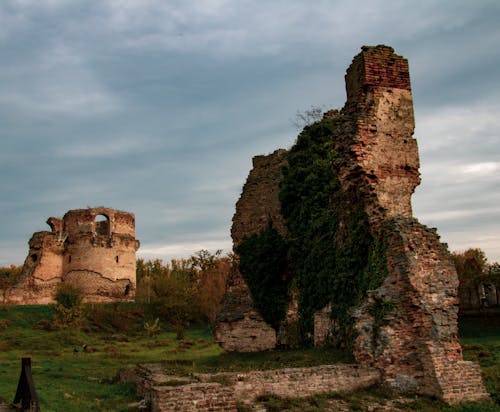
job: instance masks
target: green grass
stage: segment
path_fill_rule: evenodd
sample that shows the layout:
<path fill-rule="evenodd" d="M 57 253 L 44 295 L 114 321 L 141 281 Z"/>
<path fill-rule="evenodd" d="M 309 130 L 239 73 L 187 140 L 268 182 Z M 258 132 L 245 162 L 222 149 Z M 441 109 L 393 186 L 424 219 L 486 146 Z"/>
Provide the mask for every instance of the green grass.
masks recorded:
<path fill-rule="evenodd" d="M 500 313 L 491 312 L 483 316 L 462 317 L 459 330 L 464 353 L 464 359 L 478 362 L 481 366 L 484 382 L 493 400 L 500 406 Z"/>
<path fill-rule="evenodd" d="M 123 411 L 127 410 L 127 405 L 139 400 L 133 385 L 117 381 L 118 370 L 139 363 L 162 362 L 169 373 L 183 375 L 198 372 L 242 371 L 302 366 L 353 361 L 346 353 L 329 349 L 308 349 L 241 354 L 223 352 L 214 342 L 209 328 L 204 324 L 194 325 L 187 329 L 184 339 L 178 340 L 175 332 L 163 325 L 160 335 L 149 337 L 143 327 L 145 316 L 139 305 L 125 304 L 121 305 L 94 305 L 87 308 L 93 321 L 83 324 L 80 330 L 41 330 L 52 316 L 52 309 L 48 306 L 9 307 L 8 311 L 0 309 L 0 399 L 13 400 L 20 372 L 21 357 L 31 357 L 34 380 L 43 412 Z M 464 412 L 481 411 L 485 412 L 500 411 L 500 317 L 466 318 L 461 321 L 460 335 L 464 348 L 464 358 L 480 362 L 488 390 L 497 404 L 467 404 L 451 408 L 433 399 L 412 399 L 404 404 L 404 410 Z M 343 402 L 354 410 L 365 410 L 368 404 L 394 402 L 394 395 L 379 387 L 351 393 L 321 395 L 303 399 L 284 399 L 274 396 L 260 400 L 269 411 L 316 411 L 331 410 L 331 402 Z M 92 352 L 83 354 L 81 347 L 85 342 Z M 72 354 L 75 347 L 80 351 L 76 354 Z"/>
<path fill-rule="evenodd" d="M 119 305 L 95 305 L 87 309 L 93 313 L 94 321 L 84 325 L 78 330 L 49 331 L 37 328 L 45 325 L 52 316 L 52 309 L 48 306 L 25 306 L 11 307 L 6 311 L 0 310 L 0 397 L 12 401 L 16 389 L 20 371 L 20 361 L 22 357 L 31 357 L 33 377 L 43 411 L 125 411 L 128 404 L 138 400 L 134 386 L 117 381 L 117 375 L 120 369 L 140 363 L 162 362 L 169 373 L 183 375 L 199 372 L 239 371 L 297 366 L 309 366 L 351 359 L 343 352 L 324 349 L 311 349 L 244 354 L 226 353 L 215 343 L 209 328 L 203 324 L 195 325 L 187 329 L 184 339 L 178 340 L 175 332 L 162 327 L 161 334 L 150 338 L 142 327 L 144 320 L 136 304 Z M 86 343 L 92 352 L 84 354 L 81 348 Z M 80 351 L 75 355 L 72 348 L 76 348 Z"/>
<path fill-rule="evenodd" d="M 112 333 L 108 331 L 77 331 L 73 330 L 53 331 L 33 329 L 39 322 L 51 317 L 51 308 L 44 306 L 29 306 L 25 307 L 11 307 L 7 312 L 0 310 L 0 397 L 12 401 L 16 389 L 20 371 L 20 358 L 31 357 L 33 378 L 43 411 L 118 411 L 127 409 L 127 404 L 138 400 L 133 385 L 118 382 L 116 378 L 119 370 L 129 365 L 147 362 L 157 362 L 161 360 L 193 360 L 216 356 L 222 351 L 212 340 L 209 329 L 203 325 L 195 326 L 187 330 L 184 341 L 177 340 L 175 332 L 165 331 L 151 339 L 141 328 L 125 333 Z M 85 343 L 94 352 L 84 353 L 81 346 Z M 72 348 L 76 348 L 80 351 L 75 355 Z"/>

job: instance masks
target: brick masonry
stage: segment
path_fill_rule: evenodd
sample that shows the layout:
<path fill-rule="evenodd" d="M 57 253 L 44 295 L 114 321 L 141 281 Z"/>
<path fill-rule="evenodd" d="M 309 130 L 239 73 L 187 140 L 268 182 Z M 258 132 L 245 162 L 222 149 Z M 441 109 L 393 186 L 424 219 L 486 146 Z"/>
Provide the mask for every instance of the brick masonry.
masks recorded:
<path fill-rule="evenodd" d="M 238 403 L 250 405 L 261 395 L 274 394 L 283 397 L 305 397 L 322 393 L 351 391 L 373 385 L 380 381 L 380 372 L 376 369 L 347 364 L 328 365 L 306 368 L 289 368 L 273 370 L 245 372 L 245 373 L 232 372 L 213 374 L 194 374 L 191 378 L 170 376 L 158 363 L 148 365 L 139 365 L 134 369 L 123 372 L 122 379 L 136 383 L 140 392 L 150 405 L 152 411 L 235 411 Z"/>
<path fill-rule="evenodd" d="M 420 181 L 418 147 L 414 134 L 414 117 L 408 61 L 388 46 L 365 47 L 355 56 L 345 76 L 347 100 L 342 110 L 330 110 L 324 116 L 338 118 L 338 129 L 331 135 L 336 157 L 331 165 L 340 182 L 344 194 L 355 193 L 359 203 L 349 206 L 365 208 L 371 234 L 376 234 L 383 227 L 388 231 L 387 276 L 380 288 L 369 292 L 366 301 L 353 312 L 358 335 L 353 352 L 359 364 L 377 368 L 386 384 L 396 389 L 438 396 L 450 403 L 487 397 L 478 366 L 463 360 L 457 335 L 458 279 L 446 246 L 441 243 L 435 230 L 421 225 L 412 215 L 411 196 Z M 281 149 L 270 155 L 256 157 L 236 207 L 232 230 L 235 248 L 243 238 L 262 231 L 271 223 L 281 234 L 286 235 L 286 228 L 281 215 L 278 194 L 287 152 Z M 249 291 L 239 275 L 230 282 L 216 332 L 217 341 L 227 350 L 252 351 L 272 348 L 280 343 L 254 309 Z M 320 345 L 329 335 L 328 308 L 315 316 L 315 342 Z M 380 304 L 393 309 L 376 315 Z"/>
<path fill-rule="evenodd" d="M 281 214 L 281 208 L 279 200 L 279 185 L 282 175 L 282 169 L 286 162 L 286 150 L 280 149 L 267 156 L 257 156 L 253 158 L 253 167 L 243 188 L 242 194 L 237 203 L 231 233 L 235 249 L 245 237 L 263 231 L 271 224 L 283 235 L 287 234 L 284 220 Z M 275 330 L 265 322 L 253 306 L 251 294 L 241 274 L 237 272 L 228 279 L 227 289 L 222 309 L 217 318 L 217 327 L 215 331 L 216 340 L 228 351 L 257 351 L 275 348 L 277 341 L 277 335 Z"/>
<path fill-rule="evenodd" d="M 69 211 L 61 218 L 50 217 L 47 221 L 52 230 L 34 233 L 29 242 L 29 252 L 25 261 L 20 281 L 9 294 L 10 304 L 41 304 L 52 303 L 56 287 L 62 282 L 71 282 L 81 287 L 87 301 L 100 302 L 134 299 L 136 284 L 136 251 L 139 246 L 139 241 L 135 239 L 135 218 L 133 214 L 108 208 L 101 207 L 73 210 Z"/>

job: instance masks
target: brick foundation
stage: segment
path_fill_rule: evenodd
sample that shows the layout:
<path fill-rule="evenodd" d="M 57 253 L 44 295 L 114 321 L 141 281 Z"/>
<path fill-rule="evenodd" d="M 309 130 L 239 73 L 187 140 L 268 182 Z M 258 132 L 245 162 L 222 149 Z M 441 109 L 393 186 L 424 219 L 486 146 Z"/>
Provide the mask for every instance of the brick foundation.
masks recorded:
<path fill-rule="evenodd" d="M 196 383 L 186 378 L 170 376 L 162 370 L 161 364 L 140 365 L 133 370 L 126 373 L 122 378 L 136 383 L 140 392 L 145 396 L 154 412 L 165 411 L 236 411 L 236 403 L 252 404 L 258 396 L 269 394 L 274 394 L 283 397 L 305 397 L 325 393 L 351 391 L 362 388 L 368 387 L 380 381 L 380 374 L 376 369 L 346 364 L 328 365 L 306 368 L 289 368 L 273 370 L 247 372 L 243 373 L 232 372 L 213 374 L 195 374 L 192 378 Z"/>

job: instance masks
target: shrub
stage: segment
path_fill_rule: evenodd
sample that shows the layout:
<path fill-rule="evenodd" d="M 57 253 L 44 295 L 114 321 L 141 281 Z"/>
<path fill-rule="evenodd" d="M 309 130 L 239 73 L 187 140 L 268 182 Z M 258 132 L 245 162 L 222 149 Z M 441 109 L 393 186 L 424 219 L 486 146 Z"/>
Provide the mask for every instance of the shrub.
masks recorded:
<path fill-rule="evenodd" d="M 57 303 L 67 309 L 70 309 L 81 305 L 83 300 L 83 290 L 79 286 L 72 283 L 67 283 L 63 282 L 57 287 L 56 292 L 54 298 Z"/>
<path fill-rule="evenodd" d="M 57 303 L 56 304 L 54 309 L 53 326 L 58 329 L 65 329 L 69 327 L 80 328 L 83 315 L 83 290 L 76 285 L 71 283 L 61 283 L 57 288 L 54 298 Z"/>

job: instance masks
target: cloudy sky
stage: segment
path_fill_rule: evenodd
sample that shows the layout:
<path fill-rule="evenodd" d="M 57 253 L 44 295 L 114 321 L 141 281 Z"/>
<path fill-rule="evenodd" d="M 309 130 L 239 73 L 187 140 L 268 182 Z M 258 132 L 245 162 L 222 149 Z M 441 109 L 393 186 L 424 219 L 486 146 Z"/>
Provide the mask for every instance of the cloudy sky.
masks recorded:
<path fill-rule="evenodd" d="M 345 101 L 344 72 L 362 45 L 387 44 L 409 59 L 421 162 L 422 181 L 413 198 L 414 213 L 422 223 L 435 227 L 453 251 L 475 246 L 485 250 L 490 261 L 500 260 L 500 19 L 499 0 L 400 1 L 186 0 L 1 0 L 0 5 L 0 265 L 23 262 L 28 250 L 27 242 L 34 231 L 49 229 L 44 223 L 49 216 L 62 216 L 67 210 L 104 205 L 136 214 L 137 236 L 142 242 L 139 256 L 164 258 L 186 256 L 200 248 L 230 250 L 229 231 L 236 201 L 251 166 L 252 156 L 292 146 L 297 132 L 291 122 L 297 111 L 320 105 L 325 109 L 342 107 Z"/>

